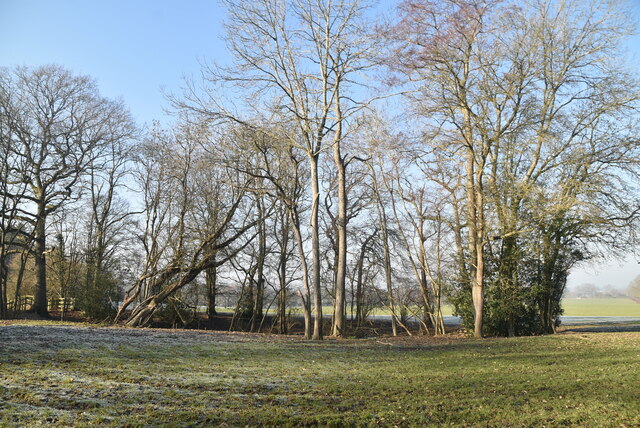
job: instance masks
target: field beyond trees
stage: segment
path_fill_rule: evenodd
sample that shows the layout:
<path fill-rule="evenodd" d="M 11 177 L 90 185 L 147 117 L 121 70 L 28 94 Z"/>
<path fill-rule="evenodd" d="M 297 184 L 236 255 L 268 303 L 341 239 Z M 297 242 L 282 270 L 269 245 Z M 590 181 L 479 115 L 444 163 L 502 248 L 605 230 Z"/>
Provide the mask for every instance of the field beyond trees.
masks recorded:
<path fill-rule="evenodd" d="M 619 317 L 640 317 L 640 304 L 629 298 L 608 298 L 595 297 L 591 298 L 562 298 L 561 303 L 564 316 L 579 317 L 595 317 L 604 316 L 608 317 L 612 316 Z M 450 304 L 442 304 L 442 314 L 445 316 L 453 315 L 454 309 Z M 372 315 L 390 315 L 390 311 L 383 309 L 373 309 Z"/>
<path fill-rule="evenodd" d="M 640 333 L 568 333 L 549 336 L 476 340 L 457 336 L 306 342 L 296 337 L 169 330 L 105 328 L 47 323 L 4 322 L 0 329 L 0 426 L 107 426 L 280 425 L 286 425 L 515 426 L 639 426 L 640 416 L 637 388 L 640 383 Z"/>
<path fill-rule="evenodd" d="M 640 304 L 628 298 L 565 298 L 561 300 L 565 316 L 589 316 L 587 317 L 600 316 L 635 317 L 640 317 Z"/>

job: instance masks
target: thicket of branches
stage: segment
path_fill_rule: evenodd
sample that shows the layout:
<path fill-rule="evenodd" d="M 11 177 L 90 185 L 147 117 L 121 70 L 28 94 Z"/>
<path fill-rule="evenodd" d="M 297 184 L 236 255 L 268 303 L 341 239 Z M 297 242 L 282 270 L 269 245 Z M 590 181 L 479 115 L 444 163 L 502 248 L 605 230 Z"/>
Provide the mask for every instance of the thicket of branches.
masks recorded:
<path fill-rule="evenodd" d="M 201 81 L 189 81 L 186 92 L 169 97 L 177 118 L 173 126 L 138 131 L 123 104 L 102 98 L 92 80 L 55 66 L 3 69 L 0 78 L 1 203 L 0 238 L 0 317 L 12 317 L 20 308 L 21 296 L 34 295 L 33 310 L 46 317 L 48 298 L 63 298 L 62 313 L 76 305 L 89 316 L 143 326 L 159 319 L 175 324 L 206 323 L 215 328 L 221 306 L 233 313 L 226 327 L 256 331 L 268 328 L 287 334 L 300 312 L 306 338 L 321 339 L 327 332 L 322 319 L 331 320 L 331 335 L 342 336 L 366 327 L 369 311 L 383 306 L 391 315 L 393 332 L 444 334 L 442 303 L 449 301 L 475 336 L 551 333 L 559 325 L 560 303 L 570 269 L 595 258 L 634 250 L 639 208 L 639 81 L 621 66 L 621 42 L 634 31 L 623 2 L 533 1 L 522 3 L 473 0 L 409 0 L 402 2 L 392 23 L 376 22 L 375 9 L 362 0 L 227 1 L 226 42 L 233 59 L 232 65 L 207 64 Z"/>

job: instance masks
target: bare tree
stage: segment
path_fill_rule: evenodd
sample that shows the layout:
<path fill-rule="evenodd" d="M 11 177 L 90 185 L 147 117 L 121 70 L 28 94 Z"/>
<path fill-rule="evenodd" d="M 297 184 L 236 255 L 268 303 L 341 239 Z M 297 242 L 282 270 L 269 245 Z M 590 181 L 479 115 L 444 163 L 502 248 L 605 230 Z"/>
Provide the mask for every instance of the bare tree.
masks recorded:
<path fill-rule="evenodd" d="M 0 115 L 0 228 L 0 318 L 6 318 L 9 312 L 8 303 L 8 292 L 9 262 L 12 257 L 19 254 L 26 254 L 30 245 L 24 223 L 19 221 L 21 204 L 23 196 L 26 192 L 27 186 L 20 180 L 16 180 L 12 173 L 16 167 L 14 163 L 17 159 L 12 153 L 9 146 L 11 142 L 8 137 L 9 133 L 5 120 L 6 116 Z M 0 91 L 0 95 L 3 99 L 2 103 L 6 102 L 9 95 Z M 25 265 L 21 262 L 20 271 L 24 271 Z"/>
<path fill-rule="evenodd" d="M 89 166 L 87 184 L 88 201 L 85 217 L 86 242 L 84 251 L 86 275 L 81 287 L 76 290 L 80 308 L 91 316 L 107 317 L 114 308 L 112 300 L 118 280 L 115 275 L 123 256 L 123 252 L 126 246 L 131 246 L 135 244 L 133 237 L 136 231 L 134 217 L 136 213 L 131 210 L 129 202 L 124 196 L 127 191 L 127 184 L 130 174 L 132 146 L 129 141 L 114 141 L 105 146 L 100 154 Z"/>
<path fill-rule="evenodd" d="M 336 2 L 297 0 L 278 2 L 262 0 L 249 2 L 225 1 L 228 11 L 227 30 L 227 45 L 235 61 L 235 66 L 210 68 L 206 72 L 208 81 L 220 86 L 231 85 L 247 94 L 246 107 L 257 111 L 256 117 L 262 117 L 261 111 L 273 111 L 274 107 L 286 123 L 295 123 L 295 128 L 287 137 L 287 144 L 305 152 L 310 165 L 312 201 L 310 223 L 311 233 L 312 273 L 311 277 L 315 314 L 313 339 L 322 339 L 322 315 L 320 249 L 318 221 L 320 194 L 318 163 L 321 152 L 332 146 L 341 183 L 344 182 L 346 159 L 339 147 L 346 133 L 347 119 L 366 104 L 354 101 L 352 88 L 358 80 L 357 75 L 365 73 L 374 63 L 376 39 L 371 36 L 363 20 L 366 7 L 362 2 L 343 0 Z M 339 257 L 336 307 L 340 308 L 334 324 L 334 334 L 341 334 L 344 327 L 344 280 L 346 272 L 346 192 L 343 184 L 339 184 Z M 243 118 L 222 103 L 218 91 L 210 89 L 204 96 L 192 90 L 188 101 L 177 104 L 211 117 L 234 120 L 247 124 L 256 123 Z"/>
<path fill-rule="evenodd" d="M 440 125 L 444 136 L 442 150 L 454 152 L 460 150 L 464 153 L 466 202 L 466 219 L 470 270 L 475 322 L 474 335 L 479 338 L 482 334 L 484 291 L 485 259 L 484 253 L 486 229 L 485 212 L 485 168 L 492 140 L 477 132 L 474 124 L 476 101 L 474 97 L 477 86 L 483 84 L 475 76 L 483 61 L 480 36 L 488 31 L 485 19 L 490 3 L 485 1 L 450 1 L 440 2 L 426 0 L 403 2 L 402 7 L 403 18 L 397 29 L 400 39 L 398 68 L 410 78 L 419 80 L 422 85 L 414 94 L 425 114 L 432 116 Z"/>
<path fill-rule="evenodd" d="M 594 1 L 587 4 L 571 1 L 528 2 L 520 7 L 488 1 L 438 1 L 405 1 L 402 6 L 402 22 L 396 27 L 400 49 L 396 66 L 408 79 L 420 82 L 411 97 L 430 130 L 425 139 L 429 147 L 451 156 L 464 155 L 455 170 L 463 172 L 466 209 L 461 224 L 466 226 L 467 264 L 460 277 L 468 277 L 471 283 L 475 336 L 482 336 L 485 291 L 488 283 L 505 298 L 501 306 L 510 299 L 518 305 L 507 310 L 502 306 L 493 313 L 503 313 L 510 335 L 515 332 L 515 316 L 526 306 L 514 293 L 521 293 L 524 278 L 518 278 L 522 255 L 533 249 L 525 249 L 526 236 L 539 226 L 551 234 L 543 246 L 551 251 L 542 264 L 566 270 L 578 259 L 554 255 L 557 250 L 570 244 L 566 232 L 581 230 L 574 238 L 599 223 L 614 224 L 611 220 L 626 218 L 629 225 L 634 213 L 632 198 L 601 198 L 599 220 L 580 208 L 587 194 L 592 198 L 600 192 L 603 181 L 615 188 L 615 181 L 605 177 L 632 177 L 635 173 L 630 165 L 638 158 L 633 152 L 632 123 L 629 119 L 638 100 L 636 82 L 610 61 L 622 37 L 630 31 L 630 24 L 619 2 Z M 544 299 L 554 307 L 542 309 L 545 314 L 557 313 L 560 293 L 554 291 Z M 551 283 L 562 284 L 562 275 L 553 279 L 534 279 L 543 288 L 549 289 Z M 536 209 L 527 210 L 540 192 L 548 210 L 535 203 Z M 487 269 L 485 261 L 490 256 L 495 260 L 496 272 Z M 577 223 L 587 228 L 579 227 L 569 218 L 577 214 L 582 219 Z M 539 191 L 548 185 L 559 192 Z M 438 162 L 438 157 L 433 153 L 427 161 Z M 591 235 L 591 243 L 598 241 L 597 235 Z M 552 233 L 548 225 L 559 225 Z M 571 177 L 580 177 L 580 185 Z M 558 217 L 547 216 L 550 211 Z"/>
<path fill-rule="evenodd" d="M 49 305 L 60 311 L 60 319 L 63 320 L 67 312 L 72 309 L 72 299 L 78 295 L 79 284 L 84 283 L 83 278 L 84 269 L 81 235 L 83 231 L 81 224 L 81 212 L 76 204 L 70 204 L 58 210 L 52 217 L 51 225 L 55 233 L 52 249 L 48 252 L 47 263 L 47 283 L 50 299 L 55 304 Z M 58 298 L 51 299 L 54 295 Z"/>
<path fill-rule="evenodd" d="M 224 151 L 224 139 L 237 137 L 232 131 L 218 135 L 218 140 L 213 140 L 210 127 L 184 123 L 173 133 L 161 135 L 159 139 L 150 141 L 146 153 L 143 181 L 147 194 L 147 226 L 144 238 L 147 249 L 146 269 L 129 292 L 119 311 L 117 318 L 121 317 L 129 305 L 138 300 L 137 304 L 128 316 L 127 325 L 142 326 L 148 324 L 158 307 L 169 298 L 195 280 L 201 273 L 224 264 L 252 241 L 252 237 L 233 249 L 232 245 L 263 220 L 263 216 L 248 216 L 241 220 L 235 216 L 241 205 L 247 201 L 246 194 L 254 179 L 240 172 L 241 168 L 233 166 L 234 162 L 242 162 L 242 159 L 235 159 Z M 192 220 L 199 218 L 194 207 L 198 193 L 203 191 L 210 197 L 218 198 L 218 202 L 209 205 L 218 207 L 217 220 L 204 234 L 202 228 Z M 196 172 L 201 168 L 220 168 L 221 177 L 228 191 L 220 194 L 210 193 L 211 183 L 201 183 L 198 179 L 213 177 Z"/>
<path fill-rule="evenodd" d="M 6 137 L 10 142 L 10 155 L 18 158 L 11 173 L 13 182 L 21 182 L 27 185 L 27 192 L 22 196 L 21 219 L 30 225 L 34 243 L 33 250 L 37 282 L 34 310 L 40 315 L 47 316 L 46 264 L 45 259 L 47 218 L 70 199 L 78 196 L 79 183 L 95 156 L 105 144 L 129 138 L 134 129 L 132 120 L 121 102 L 111 101 L 100 96 L 94 82 L 87 76 L 75 76 L 70 72 L 58 66 L 45 66 L 33 69 L 20 67 L 2 72 L 2 92 L 10 94 L 9 98 L 3 98 L 0 114 L 6 127 Z"/>
<path fill-rule="evenodd" d="M 196 176 L 195 181 L 200 184 L 198 190 L 195 194 L 194 209 L 193 213 L 195 226 L 198 231 L 199 239 L 203 240 L 217 229 L 223 219 L 225 200 L 229 190 L 224 181 L 224 169 L 212 167 L 206 163 L 207 156 L 202 159 L 205 164 L 196 167 L 192 173 Z M 211 242 L 211 248 L 206 250 L 212 254 L 212 265 L 205 270 L 205 277 L 207 304 L 207 314 L 210 327 L 213 327 L 217 315 L 216 306 L 218 301 L 219 287 L 219 271 L 223 265 L 217 265 L 218 254 L 216 254 L 216 242 Z M 217 243 L 222 242 L 225 236 L 220 236 Z"/>
<path fill-rule="evenodd" d="M 308 173 L 303 166 L 303 159 L 298 150 L 287 143 L 289 130 L 283 129 L 271 129 L 267 131 L 260 129 L 256 129 L 246 132 L 248 138 L 244 139 L 237 150 L 247 156 L 252 153 L 257 158 L 252 169 L 242 171 L 255 178 L 269 183 L 269 186 L 263 186 L 263 190 L 278 202 L 279 207 L 285 211 L 287 219 L 282 219 L 282 234 L 280 244 L 279 280 L 283 286 L 286 282 L 285 277 L 287 253 L 286 248 L 288 240 L 288 229 L 290 228 L 296 244 L 300 264 L 301 276 L 303 286 L 299 293 L 302 305 L 305 324 L 305 337 L 310 340 L 312 336 L 311 309 L 311 292 L 309 282 L 309 272 L 300 218 L 306 208 L 304 202 L 305 182 L 308 177 Z M 284 299 L 283 293 L 280 299 Z"/>
<path fill-rule="evenodd" d="M 115 317 L 116 322 L 123 316 L 126 309 L 138 299 L 146 299 L 153 291 L 153 283 L 149 280 L 160 267 L 163 260 L 167 258 L 172 237 L 171 218 L 171 204 L 167 202 L 170 194 L 167 164 L 162 160 L 170 157 L 165 144 L 172 137 L 156 125 L 147 138 L 137 148 L 134 153 L 135 165 L 134 177 L 141 194 L 144 223 L 138 237 L 139 243 L 142 247 L 144 262 L 137 279 L 133 285 L 125 291 L 124 299 Z"/>

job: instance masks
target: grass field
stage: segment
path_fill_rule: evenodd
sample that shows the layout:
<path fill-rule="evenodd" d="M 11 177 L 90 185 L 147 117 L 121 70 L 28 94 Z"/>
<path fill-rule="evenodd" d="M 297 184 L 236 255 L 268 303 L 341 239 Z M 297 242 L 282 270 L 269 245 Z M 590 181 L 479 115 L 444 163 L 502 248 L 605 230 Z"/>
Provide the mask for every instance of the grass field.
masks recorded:
<path fill-rule="evenodd" d="M 640 333 L 567 334 L 538 337 L 475 340 L 460 337 L 430 338 L 388 338 L 375 340 L 308 342 L 292 337 L 185 331 L 64 326 L 55 324 L 0 325 L 0 426 L 141 426 L 248 425 L 474 426 L 638 426 L 640 422 L 640 403 L 637 389 L 640 384 Z"/>
<path fill-rule="evenodd" d="M 640 303 L 637 303 L 630 299 L 626 298 L 566 298 L 561 301 L 565 316 L 616 316 L 621 317 L 625 316 L 632 317 L 640 317 Z M 442 311 L 445 316 L 454 314 L 452 305 L 442 305 Z M 386 309 L 377 309 L 373 311 L 373 315 L 389 315 L 390 311 Z M 331 307 L 326 309 L 331 311 Z"/>
<path fill-rule="evenodd" d="M 586 298 L 582 299 L 574 298 L 567 298 L 562 300 L 562 306 L 564 309 L 564 315 L 569 316 L 617 316 L 640 317 L 640 303 L 637 303 L 630 299 L 624 298 Z"/>

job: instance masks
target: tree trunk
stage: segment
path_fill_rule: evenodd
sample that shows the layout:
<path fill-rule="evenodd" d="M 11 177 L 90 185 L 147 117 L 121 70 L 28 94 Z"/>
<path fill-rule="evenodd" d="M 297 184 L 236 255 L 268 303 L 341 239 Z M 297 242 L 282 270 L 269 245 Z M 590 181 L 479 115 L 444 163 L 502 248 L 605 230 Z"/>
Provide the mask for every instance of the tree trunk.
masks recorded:
<path fill-rule="evenodd" d="M 334 160 L 337 170 L 338 201 L 337 231 L 337 253 L 335 293 L 335 315 L 333 329 L 333 335 L 339 337 L 345 335 L 345 311 L 347 246 L 347 210 L 346 175 L 346 167 L 344 158 L 341 156 L 340 145 L 342 136 L 341 133 L 341 121 L 337 126 L 336 135 L 333 148 L 334 154 Z M 338 102 L 336 109 L 339 117 L 340 111 Z"/>
<path fill-rule="evenodd" d="M 391 320 L 392 322 L 392 332 L 393 336 L 397 336 L 397 320 L 395 304 L 395 300 L 393 292 L 391 259 L 390 252 L 386 222 L 386 215 L 383 213 L 384 223 L 386 224 L 381 224 L 382 230 L 383 240 L 384 260 L 385 280 L 389 302 L 392 314 Z"/>
<path fill-rule="evenodd" d="M 5 252 L 4 235 L 0 244 L 3 248 L 0 248 L 0 319 L 4 319 L 8 317 L 7 298 L 7 285 L 8 279 L 7 256 Z"/>
<path fill-rule="evenodd" d="M 36 313 L 42 317 L 49 318 L 47 302 L 46 267 L 46 236 L 45 231 L 46 209 L 44 202 L 39 202 L 37 209 L 37 216 L 34 234 L 33 255 L 34 253 L 34 265 L 36 281 L 35 288 L 35 297 L 32 311 Z"/>
<path fill-rule="evenodd" d="M 392 314 L 391 319 L 393 336 L 397 336 L 397 321 L 392 283 L 392 276 L 391 257 L 389 241 L 388 226 L 388 221 L 385 208 L 378 188 L 377 180 L 375 176 L 375 172 L 372 168 L 371 172 L 372 174 L 373 187 L 376 197 L 378 215 L 380 230 L 382 234 L 382 238 L 384 257 L 385 283 L 386 283 L 387 293 Z"/>
<path fill-rule="evenodd" d="M 476 274 L 472 288 L 472 295 L 474 311 L 474 337 L 478 338 L 482 338 L 483 314 L 483 307 L 484 301 L 482 281 L 483 281 L 483 266 L 481 266 L 483 263 L 482 257 L 480 253 L 478 253 L 477 262 L 480 265 L 476 269 Z"/>
<path fill-rule="evenodd" d="M 424 317 L 424 321 L 427 334 L 430 334 L 429 328 L 432 327 L 436 330 L 436 324 L 433 315 L 433 309 L 429 299 L 428 278 L 425 258 L 426 256 L 423 243 L 422 245 L 421 243 L 419 256 L 420 268 L 419 274 L 420 288 L 425 310 Z"/>
<path fill-rule="evenodd" d="M 259 323 L 263 315 L 265 278 L 264 277 L 264 267 L 266 256 L 266 224 L 264 218 L 263 219 L 258 225 L 259 231 L 258 235 L 259 239 L 259 247 L 256 273 L 257 277 L 255 299 L 252 312 L 250 331 L 254 331 L 259 330 Z M 264 208 L 260 198 L 258 204 L 260 216 L 264 217 Z"/>
<path fill-rule="evenodd" d="M 205 279 L 207 287 L 208 308 L 207 310 L 208 320 L 208 324 L 211 329 L 214 325 L 215 318 L 217 314 L 216 307 L 217 281 L 217 266 L 213 266 L 205 269 Z M 214 264 L 215 262 L 215 256 L 213 256 Z"/>
<path fill-rule="evenodd" d="M 314 327 L 312 340 L 323 340 L 323 329 L 322 324 L 323 320 L 320 276 L 321 272 L 320 257 L 319 228 L 319 206 L 320 196 L 318 170 L 318 153 L 310 154 L 310 162 L 312 189 L 312 203 L 310 224 L 311 228 L 312 252 L 312 284 L 314 296 Z"/>
<path fill-rule="evenodd" d="M 300 229 L 300 222 L 295 208 L 292 208 L 289 213 L 293 227 L 294 235 L 298 249 L 302 272 L 302 277 L 304 293 L 299 292 L 302 304 L 305 327 L 305 339 L 310 340 L 312 337 L 312 333 L 311 310 L 310 305 L 311 293 L 309 283 L 309 272 L 305 253 L 304 252 L 303 241 Z"/>
<path fill-rule="evenodd" d="M 476 234 L 475 240 L 476 254 L 476 265 L 475 274 L 472 291 L 472 295 L 474 310 L 474 337 L 478 338 L 482 338 L 482 333 L 484 309 L 484 250 L 483 235 L 484 233 L 482 209 L 482 199 L 481 195 L 477 195 L 476 201 L 478 202 L 477 217 L 478 218 L 475 230 Z"/>
<path fill-rule="evenodd" d="M 278 304 L 279 330 L 279 334 L 285 334 L 288 332 L 286 315 L 287 297 L 287 291 L 286 270 L 288 257 L 287 252 L 289 238 L 290 222 L 288 216 L 282 219 L 282 239 L 280 251 L 279 270 L 279 278 L 280 286 Z"/>
<path fill-rule="evenodd" d="M 364 306 L 364 259 L 370 242 L 374 239 L 377 234 L 377 230 L 374 230 L 374 232 L 366 238 L 361 247 L 360 253 L 357 261 L 357 265 L 356 302 L 356 326 L 361 327 L 364 322 L 365 317 Z M 392 316 L 392 322 L 395 327 L 395 321 Z"/>
<path fill-rule="evenodd" d="M 474 311 L 474 336 L 478 338 L 482 337 L 483 311 L 484 298 L 483 293 L 484 257 L 482 245 L 482 232 L 478 230 L 480 226 L 479 212 L 480 208 L 480 201 L 478 201 L 478 192 L 476 191 L 475 162 L 473 149 L 469 148 L 467 163 L 467 199 L 469 247 L 469 254 L 471 261 L 471 277 L 472 299 Z"/>
<path fill-rule="evenodd" d="M 14 316 L 19 310 L 19 304 L 20 294 L 28 260 L 29 250 L 25 249 L 21 252 L 20 261 L 21 261 L 15 286 L 14 300 L 14 304 L 12 310 Z"/>
<path fill-rule="evenodd" d="M 159 302 L 155 297 L 143 306 L 139 306 L 137 313 L 132 313 L 132 315 L 127 322 L 127 326 L 138 327 L 145 326 L 150 322 Z M 133 312 L 136 312 L 135 308 Z"/>
<path fill-rule="evenodd" d="M 364 244 L 361 248 L 360 255 L 358 259 L 356 268 L 357 270 L 356 295 L 355 297 L 356 303 L 356 326 L 361 327 L 363 323 L 364 319 L 364 302 L 363 283 L 364 259 L 366 248 Z"/>

